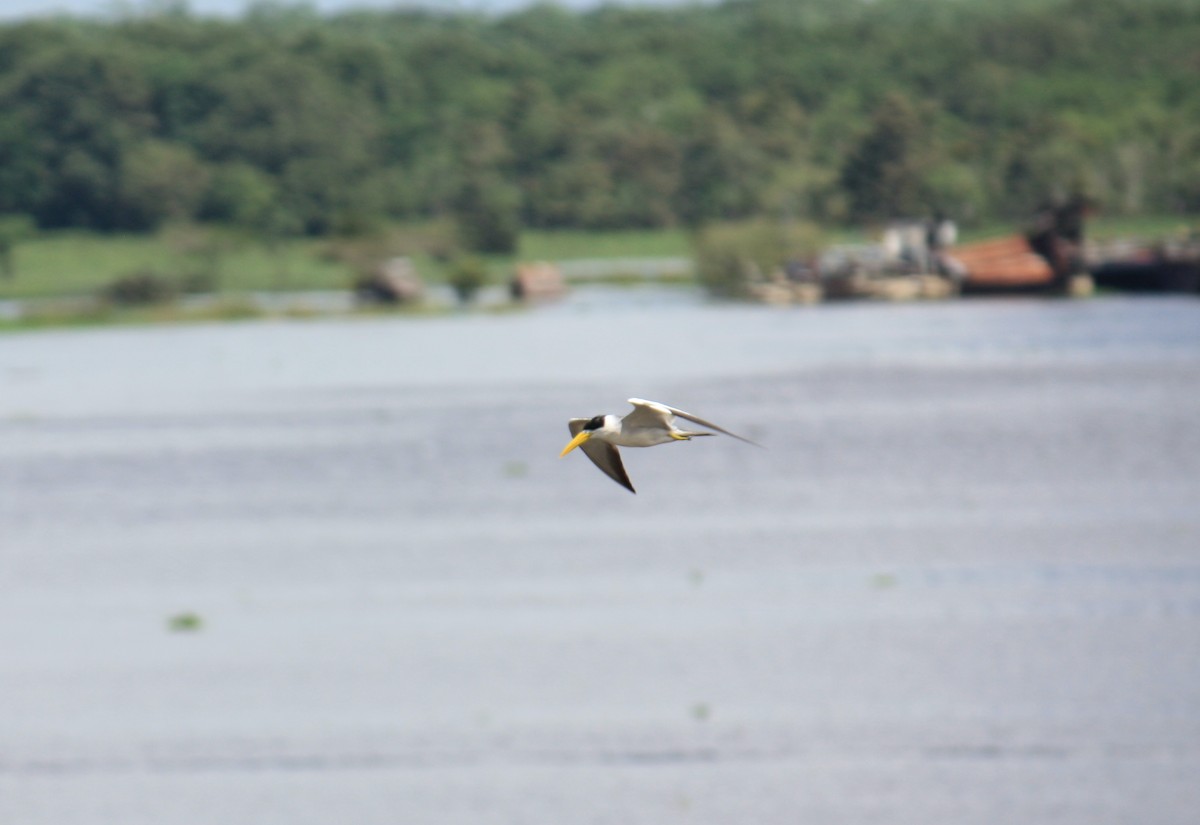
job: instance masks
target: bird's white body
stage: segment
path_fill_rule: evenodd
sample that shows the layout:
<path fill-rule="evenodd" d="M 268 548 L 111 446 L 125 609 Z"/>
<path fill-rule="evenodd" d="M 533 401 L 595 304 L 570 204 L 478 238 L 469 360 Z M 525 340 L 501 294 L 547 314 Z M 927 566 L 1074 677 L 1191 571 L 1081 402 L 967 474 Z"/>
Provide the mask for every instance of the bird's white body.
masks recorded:
<path fill-rule="evenodd" d="M 602 416 L 603 426 L 592 431 L 591 437 L 616 446 L 631 447 L 647 447 L 690 438 L 694 436 L 706 436 L 712 433 L 680 430 L 675 424 L 675 414 L 672 408 L 642 399 L 629 399 L 636 409 L 623 417 L 610 414 Z"/>

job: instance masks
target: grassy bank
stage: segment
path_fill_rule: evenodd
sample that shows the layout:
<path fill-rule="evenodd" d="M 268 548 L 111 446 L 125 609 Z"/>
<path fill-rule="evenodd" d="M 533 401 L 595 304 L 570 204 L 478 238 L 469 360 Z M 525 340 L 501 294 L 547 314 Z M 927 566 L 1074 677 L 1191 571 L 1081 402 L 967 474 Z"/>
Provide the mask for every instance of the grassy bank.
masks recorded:
<path fill-rule="evenodd" d="M 49 302 L 18 318 L 0 318 L 0 331 L 13 331 L 78 327 L 118 326 L 142 324 L 170 324 L 244 320 L 265 317 L 265 313 L 247 301 L 233 297 L 216 301 L 203 307 L 191 307 L 176 302 L 144 306 L 123 306 L 97 301 L 77 301 Z"/>
<path fill-rule="evenodd" d="M 44 233 L 17 246 L 14 252 L 15 277 L 0 281 L 0 299 L 90 295 L 119 278 L 144 271 L 192 281 L 204 291 L 241 292 L 253 290 L 343 288 L 351 281 L 348 267 L 322 257 L 320 242 L 298 239 L 268 245 L 252 240 L 214 234 L 186 236 L 169 230 L 152 235 L 104 235 L 74 232 Z"/>
<path fill-rule="evenodd" d="M 0 300 L 92 295 L 117 279 L 145 271 L 193 283 L 199 291 L 235 294 L 250 291 L 344 289 L 351 286 L 357 274 L 354 259 L 404 254 L 421 243 L 398 233 L 396 241 L 389 246 L 389 238 L 342 241 L 287 239 L 268 244 L 253 238 L 207 230 L 171 228 L 151 235 L 46 232 L 19 244 L 14 251 L 14 278 L 0 278 Z M 506 278 L 516 260 L 554 260 L 615 257 L 677 257 L 690 255 L 689 238 L 683 230 L 635 230 L 597 233 L 529 231 L 522 235 L 516 256 L 485 256 L 490 277 L 496 281 Z M 439 283 L 444 277 L 443 266 L 419 247 L 411 256 L 425 280 Z"/>

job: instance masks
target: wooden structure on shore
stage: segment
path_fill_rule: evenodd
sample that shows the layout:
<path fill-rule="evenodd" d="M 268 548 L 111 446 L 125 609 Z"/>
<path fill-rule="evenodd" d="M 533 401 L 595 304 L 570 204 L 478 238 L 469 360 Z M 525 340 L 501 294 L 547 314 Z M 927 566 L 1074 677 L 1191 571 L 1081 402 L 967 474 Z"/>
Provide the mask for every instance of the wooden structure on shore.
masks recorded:
<path fill-rule="evenodd" d="M 518 301 L 542 301 L 560 298 L 566 293 L 566 284 L 559 266 L 546 262 L 519 263 L 509 286 L 511 297 Z"/>
<path fill-rule="evenodd" d="M 1057 285 L 1062 278 L 1044 257 L 1034 251 L 1024 236 L 1014 235 L 956 246 L 944 251 L 942 255 L 946 266 L 953 272 L 964 291 L 1012 290 L 1021 289 L 1048 289 Z"/>
<path fill-rule="evenodd" d="M 355 292 L 359 300 L 368 303 L 393 304 L 417 304 L 424 298 L 425 286 L 415 266 L 410 258 L 401 256 L 382 261 L 355 283 Z"/>

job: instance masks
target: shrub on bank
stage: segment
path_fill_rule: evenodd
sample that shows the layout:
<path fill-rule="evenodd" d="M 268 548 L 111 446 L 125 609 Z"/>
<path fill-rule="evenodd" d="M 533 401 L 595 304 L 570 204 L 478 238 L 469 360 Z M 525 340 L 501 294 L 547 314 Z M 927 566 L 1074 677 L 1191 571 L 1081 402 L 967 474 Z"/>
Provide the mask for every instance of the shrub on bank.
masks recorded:
<path fill-rule="evenodd" d="M 821 231 L 816 225 L 802 222 L 781 223 L 764 219 L 732 224 L 711 225 L 698 233 L 695 242 L 696 269 L 700 282 L 713 296 L 727 298 L 746 298 L 754 284 L 762 282 L 778 270 L 786 269 L 793 262 L 808 262 L 817 255 L 823 244 Z"/>
<path fill-rule="evenodd" d="M 115 304 L 127 306 L 140 306 L 167 303 L 179 296 L 179 287 L 175 280 L 167 276 L 149 269 L 143 269 L 114 279 L 101 290 L 102 297 Z"/>

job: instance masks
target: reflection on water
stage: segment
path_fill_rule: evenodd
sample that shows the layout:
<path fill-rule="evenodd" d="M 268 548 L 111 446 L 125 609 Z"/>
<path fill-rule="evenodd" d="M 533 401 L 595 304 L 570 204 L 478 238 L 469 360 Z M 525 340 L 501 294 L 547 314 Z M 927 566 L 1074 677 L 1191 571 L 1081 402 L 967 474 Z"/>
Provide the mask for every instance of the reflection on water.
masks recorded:
<path fill-rule="evenodd" d="M 44 333 L 0 337 L 0 697 L 0 821 L 53 823 L 511 821 L 707 822 L 903 821 L 1184 822 L 1196 808 L 1200 753 L 1200 430 L 1200 304 L 1190 300 L 1010 301 L 786 310 L 708 305 L 685 292 L 596 293 L 558 305 L 508 315 Z M 764 451 L 721 437 L 625 453 L 640 494 L 628 495 L 577 454 L 558 460 L 568 417 L 622 411 L 626 396 L 654 397 L 698 412 L 766 444 Z M 180 614 L 198 618 L 192 633 L 173 627 Z"/>

